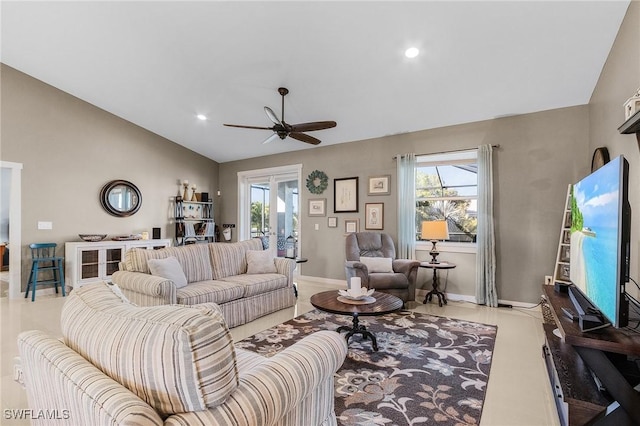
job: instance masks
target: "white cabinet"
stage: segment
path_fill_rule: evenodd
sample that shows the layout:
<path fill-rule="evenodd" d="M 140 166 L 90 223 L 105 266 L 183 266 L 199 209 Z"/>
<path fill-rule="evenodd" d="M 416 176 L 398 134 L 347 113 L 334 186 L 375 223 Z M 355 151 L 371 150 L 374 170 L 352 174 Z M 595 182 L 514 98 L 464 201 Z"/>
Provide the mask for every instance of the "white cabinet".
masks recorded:
<path fill-rule="evenodd" d="M 65 284 L 71 287 L 78 288 L 85 284 L 106 280 L 110 280 L 112 274 L 118 270 L 119 262 L 123 261 L 126 250 L 134 248 L 157 249 L 171 246 L 171 239 L 112 241 L 90 242 L 65 242 Z"/>

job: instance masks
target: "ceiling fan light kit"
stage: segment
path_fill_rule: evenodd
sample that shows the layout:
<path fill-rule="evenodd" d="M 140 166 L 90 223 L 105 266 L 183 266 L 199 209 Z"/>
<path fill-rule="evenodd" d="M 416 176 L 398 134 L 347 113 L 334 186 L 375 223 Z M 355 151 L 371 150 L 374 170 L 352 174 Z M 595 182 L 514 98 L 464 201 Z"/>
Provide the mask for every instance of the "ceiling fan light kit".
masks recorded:
<path fill-rule="evenodd" d="M 288 88 L 280 87 L 277 92 L 282 96 L 281 111 L 281 118 L 279 119 L 272 109 L 266 106 L 264 108 L 266 114 L 270 121 L 274 124 L 273 127 L 248 126 L 244 125 L 225 124 L 223 126 L 253 129 L 266 130 L 272 130 L 274 133 L 263 142 L 263 144 L 269 143 L 279 137 L 283 140 L 288 137 L 310 144 L 317 145 L 322 141 L 303 132 L 322 130 L 337 126 L 335 121 L 322 121 L 294 124 L 286 123 L 284 119 L 284 98 L 289 92 Z"/>

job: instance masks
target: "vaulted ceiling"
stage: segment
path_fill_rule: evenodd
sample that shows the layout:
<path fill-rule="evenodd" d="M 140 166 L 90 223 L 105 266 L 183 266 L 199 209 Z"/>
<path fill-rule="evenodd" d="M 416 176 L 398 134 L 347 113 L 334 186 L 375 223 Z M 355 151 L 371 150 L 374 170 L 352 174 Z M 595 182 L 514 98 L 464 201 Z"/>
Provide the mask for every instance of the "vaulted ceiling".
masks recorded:
<path fill-rule="evenodd" d="M 271 131 L 227 128 L 222 123 L 273 126 L 263 110 L 267 105 L 280 115 L 280 85 L 291 90 L 285 101 L 287 123 L 336 120 L 336 128 L 308 133 L 322 140 L 322 146 L 588 103 L 630 1 L 507 1 L 319 2 L 179 1 L 103 2 L 1 2 L 1 58 L 4 63 L 127 120 L 219 162 L 223 162 L 314 147 L 290 138 L 262 144 Z M 421 51 L 415 59 L 405 58 L 404 51 L 413 45 Z M 206 121 L 195 118 L 198 113 L 207 116 Z"/>

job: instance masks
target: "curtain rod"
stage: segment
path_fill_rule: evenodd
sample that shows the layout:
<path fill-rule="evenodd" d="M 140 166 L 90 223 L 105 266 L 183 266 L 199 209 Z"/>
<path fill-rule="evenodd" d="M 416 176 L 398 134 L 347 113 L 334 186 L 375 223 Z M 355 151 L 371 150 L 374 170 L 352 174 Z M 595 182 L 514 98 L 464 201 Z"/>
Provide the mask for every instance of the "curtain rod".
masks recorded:
<path fill-rule="evenodd" d="M 448 151 L 433 152 L 429 153 L 415 154 L 417 156 L 428 155 L 445 154 L 472 150 L 478 148 L 468 148 L 466 149 L 460 149 Z M 493 149 L 498 149 L 500 148 L 500 144 L 494 144 L 496 145 L 491 145 Z M 396 160 L 397 159 L 397 155 L 392 156 L 392 160 Z"/>

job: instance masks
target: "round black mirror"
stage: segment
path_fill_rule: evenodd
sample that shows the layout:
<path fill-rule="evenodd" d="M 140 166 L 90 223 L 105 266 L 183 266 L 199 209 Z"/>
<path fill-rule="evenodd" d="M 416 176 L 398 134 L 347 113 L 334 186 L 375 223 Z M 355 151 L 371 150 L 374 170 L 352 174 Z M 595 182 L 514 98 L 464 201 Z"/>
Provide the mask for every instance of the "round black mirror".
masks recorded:
<path fill-rule="evenodd" d="M 109 182 L 102 188 L 100 196 L 102 207 L 111 215 L 119 217 L 126 217 L 135 214 L 140 208 L 142 200 L 141 194 L 138 188 L 130 182 L 123 180 L 114 180 Z"/>

